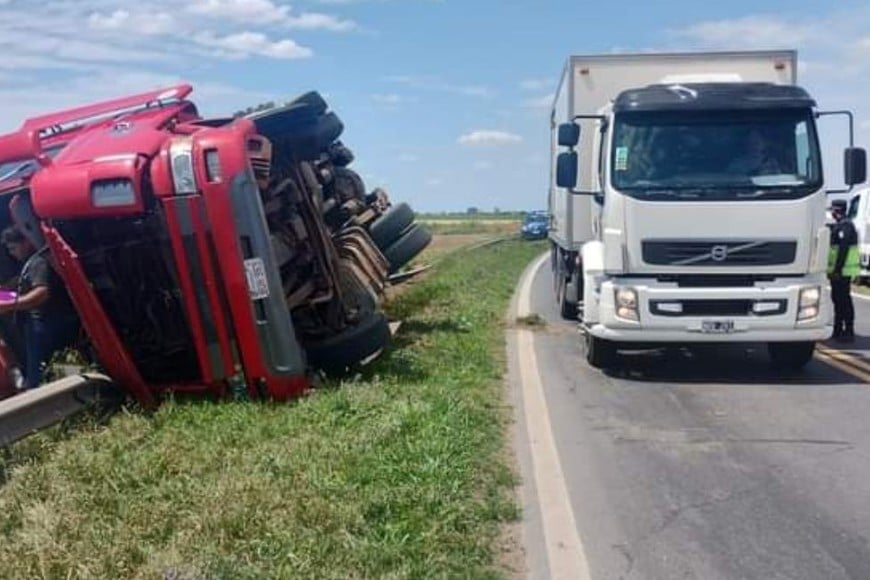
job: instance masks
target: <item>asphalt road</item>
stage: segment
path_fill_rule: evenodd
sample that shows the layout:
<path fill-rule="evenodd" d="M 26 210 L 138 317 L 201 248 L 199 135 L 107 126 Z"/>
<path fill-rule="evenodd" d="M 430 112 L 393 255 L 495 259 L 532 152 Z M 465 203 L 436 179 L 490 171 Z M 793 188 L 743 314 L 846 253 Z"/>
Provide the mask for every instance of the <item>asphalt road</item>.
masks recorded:
<path fill-rule="evenodd" d="M 870 354 L 870 301 L 856 299 L 858 342 L 848 348 L 819 355 L 799 377 L 783 379 L 770 369 L 761 347 L 724 348 L 705 353 L 668 352 L 629 357 L 624 371 L 606 374 L 588 367 L 583 359 L 576 326 L 559 318 L 554 301 L 549 266 L 545 262 L 529 284 L 528 309 L 546 319 L 544 328 L 512 329 L 509 336 L 512 394 L 516 408 L 515 441 L 523 477 L 524 539 L 528 572 L 531 578 L 656 579 L 870 579 L 870 366 L 862 357 Z"/>

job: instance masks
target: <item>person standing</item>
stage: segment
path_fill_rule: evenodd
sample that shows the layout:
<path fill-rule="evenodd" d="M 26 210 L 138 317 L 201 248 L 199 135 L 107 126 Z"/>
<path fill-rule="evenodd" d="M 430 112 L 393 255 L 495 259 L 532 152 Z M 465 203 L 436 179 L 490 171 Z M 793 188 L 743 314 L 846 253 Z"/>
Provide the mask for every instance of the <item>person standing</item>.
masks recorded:
<path fill-rule="evenodd" d="M 0 314 L 13 313 L 24 317 L 23 324 L 25 369 L 23 387 L 28 390 L 41 385 L 44 367 L 54 352 L 73 343 L 79 330 L 79 322 L 65 289 L 47 259 L 45 249 L 38 251 L 17 227 L 10 227 L 2 231 L 2 241 L 10 255 L 24 264 L 19 277 L 17 298 L 0 301 Z"/>
<path fill-rule="evenodd" d="M 843 199 L 832 202 L 831 212 L 835 222 L 830 225 L 830 250 L 828 264 L 828 275 L 831 285 L 831 293 L 834 306 L 834 329 L 833 338 L 843 342 L 854 342 L 854 309 L 851 293 L 852 279 L 860 274 L 860 261 L 857 232 L 852 222 L 846 215 L 846 203 Z"/>

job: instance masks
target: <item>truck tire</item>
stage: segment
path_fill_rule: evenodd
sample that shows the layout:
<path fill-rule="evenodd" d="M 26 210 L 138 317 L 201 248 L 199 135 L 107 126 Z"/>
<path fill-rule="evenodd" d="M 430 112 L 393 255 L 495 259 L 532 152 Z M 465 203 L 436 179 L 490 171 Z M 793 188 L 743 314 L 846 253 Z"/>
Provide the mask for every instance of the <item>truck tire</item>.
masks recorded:
<path fill-rule="evenodd" d="M 379 249 L 384 249 L 399 238 L 404 231 L 414 222 L 414 212 L 407 203 L 402 202 L 391 207 L 382 215 L 373 221 L 369 229 L 369 234 Z"/>
<path fill-rule="evenodd" d="M 327 103 L 317 91 L 310 91 L 301 95 L 289 103 L 287 107 L 293 107 L 304 108 L 313 116 L 319 115 L 325 113 L 328 107 Z"/>
<path fill-rule="evenodd" d="M 424 227 L 418 224 L 409 227 L 404 234 L 383 251 L 385 257 L 386 257 L 390 267 L 389 274 L 394 273 L 407 263 L 423 250 L 431 241 L 431 233 Z"/>
<path fill-rule="evenodd" d="M 768 352 L 771 363 L 775 369 L 785 371 L 800 371 L 809 363 L 813 356 L 815 348 L 815 342 L 776 342 L 768 344 Z"/>
<path fill-rule="evenodd" d="M 343 167 L 337 167 L 333 169 L 333 190 L 342 203 L 354 199 L 361 200 L 365 200 L 365 186 L 362 177 L 354 170 Z"/>
<path fill-rule="evenodd" d="M 386 316 L 379 312 L 374 312 L 364 318 L 356 325 L 326 339 L 305 345 L 309 365 L 322 370 L 328 374 L 340 374 L 383 349 L 389 344 L 391 337 L 389 326 Z"/>
<path fill-rule="evenodd" d="M 570 283 L 567 278 L 563 277 L 559 287 L 557 296 L 561 318 L 568 320 L 577 320 L 577 301 L 571 299 L 571 288 L 569 287 Z"/>
<path fill-rule="evenodd" d="M 584 335 L 584 343 L 585 357 L 588 364 L 592 367 L 598 369 L 604 369 L 611 368 L 616 363 L 617 353 L 616 344 L 611 341 L 596 337 L 587 332 Z"/>

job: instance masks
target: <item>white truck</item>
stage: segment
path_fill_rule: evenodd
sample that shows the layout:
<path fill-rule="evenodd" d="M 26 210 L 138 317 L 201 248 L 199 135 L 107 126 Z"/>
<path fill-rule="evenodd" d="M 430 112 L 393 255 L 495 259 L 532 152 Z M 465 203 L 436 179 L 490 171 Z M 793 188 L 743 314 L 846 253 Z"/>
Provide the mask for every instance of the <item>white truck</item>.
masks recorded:
<path fill-rule="evenodd" d="M 575 56 L 568 58 L 554 101 L 551 117 L 550 235 L 556 294 L 563 316 L 579 318 L 588 363 L 598 368 L 618 365 L 617 350 L 676 344 L 729 342 L 766 343 L 773 364 L 781 369 L 799 370 L 811 359 L 816 342 L 832 335 L 831 307 L 826 275 L 830 236 L 825 224 L 826 194 L 816 120 L 823 115 L 847 115 L 852 145 L 852 115 L 848 111 L 820 112 L 808 93 L 796 85 L 796 50 Z M 866 180 L 866 153 L 850 145 L 845 151 L 844 180 L 849 188 Z"/>
<path fill-rule="evenodd" d="M 870 188 L 862 188 L 854 193 L 848 202 L 848 217 L 852 220 L 858 234 L 861 267 L 861 271 L 859 277 L 859 282 L 866 284 L 870 281 Z"/>

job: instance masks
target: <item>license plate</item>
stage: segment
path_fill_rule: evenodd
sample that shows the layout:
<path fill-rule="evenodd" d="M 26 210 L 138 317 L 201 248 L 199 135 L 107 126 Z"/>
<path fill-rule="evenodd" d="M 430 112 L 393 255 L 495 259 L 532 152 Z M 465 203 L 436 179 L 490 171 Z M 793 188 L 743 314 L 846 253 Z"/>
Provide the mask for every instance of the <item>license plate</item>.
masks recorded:
<path fill-rule="evenodd" d="M 260 300 L 269 297 L 269 292 L 268 281 L 263 260 L 260 258 L 252 258 L 244 261 L 247 284 L 250 296 L 252 300 Z"/>
<path fill-rule="evenodd" d="M 733 332 L 735 328 L 734 321 L 732 320 L 708 320 L 702 321 L 701 328 L 701 332 L 708 334 L 724 334 Z"/>

